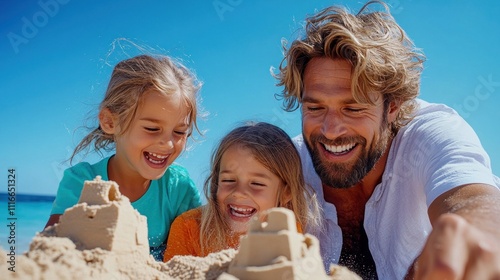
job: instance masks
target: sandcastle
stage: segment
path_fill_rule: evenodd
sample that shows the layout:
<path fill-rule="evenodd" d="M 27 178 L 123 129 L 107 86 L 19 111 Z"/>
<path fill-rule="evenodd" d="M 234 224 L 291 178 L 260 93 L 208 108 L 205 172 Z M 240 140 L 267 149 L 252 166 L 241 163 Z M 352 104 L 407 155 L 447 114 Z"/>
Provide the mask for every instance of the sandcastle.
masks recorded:
<path fill-rule="evenodd" d="M 149 248 L 146 217 L 139 214 L 131 205 L 129 199 L 120 193 L 118 185 L 112 181 L 103 181 L 99 175 L 92 181 L 86 181 L 83 188 L 78 204 L 66 210 L 60 219 L 59 223 L 55 225 L 55 231 L 57 236 L 67 237 L 86 250 L 100 248 L 105 250 L 126 253 L 132 250 L 147 255 L 149 254 Z"/>
<path fill-rule="evenodd" d="M 265 220 L 261 221 L 256 217 L 250 222 L 248 234 L 241 237 L 239 249 L 235 257 L 229 266 L 227 274 L 221 275 L 220 279 L 224 279 L 229 274 L 239 279 L 331 279 L 326 274 L 320 254 L 319 246 L 319 242 L 317 238 L 308 234 L 303 235 L 297 232 L 296 222 L 294 214 L 291 210 L 284 208 L 275 208 L 268 210 L 265 214 Z"/>

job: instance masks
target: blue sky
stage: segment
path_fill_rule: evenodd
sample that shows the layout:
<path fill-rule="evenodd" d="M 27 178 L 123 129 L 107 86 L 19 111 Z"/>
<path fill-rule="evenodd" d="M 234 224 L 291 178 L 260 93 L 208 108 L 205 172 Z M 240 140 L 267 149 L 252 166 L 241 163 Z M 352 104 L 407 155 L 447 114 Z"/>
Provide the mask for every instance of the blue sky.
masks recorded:
<path fill-rule="evenodd" d="M 1 120 L 0 172 L 6 175 L 9 168 L 16 168 L 18 193 L 55 194 L 63 171 L 68 165 L 65 161 L 85 132 L 78 127 L 93 124 L 97 106 L 102 98 L 112 67 L 118 60 L 140 53 L 129 44 L 116 42 L 120 38 L 126 38 L 139 45 L 180 59 L 197 74 L 204 84 L 201 93 L 203 109 L 210 115 L 199 123 L 205 135 L 189 145 L 190 149 L 177 161 L 186 167 L 200 188 L 207 174 L 210 154 L 218 140 L 233 127 L 247 120 L 268 121 L 281 127 L 293 136 L 300 133 L 300 113 L 285 113 L 273 95 L 280 91 L 269 71 L 270 67 L 278 67 L 282 58 L 281 39 L 293 40 L 305 17 L 331 4 L 345 4 L 356 12 L 363 2 L 355 1 L 224 0 L 216 1 L 107 1 L 49 0 L 23 1 L 0 1 L 0 88 Z M 445 103 L 460 112 L 476 131 L 491 159 L 494 172 L 500 175 L 500 149 L 494 144 L 498 143 L 500 111 L 497 107 L 500 102 L 500 19 L 500 4 L 496 1 L 470 1 L 390 0 L 395 18 L 427 56 L 422 82 L 421 98 L 433 102 Z M 84 159 L 91 162 L 99 160 L 95 154 Z"/>

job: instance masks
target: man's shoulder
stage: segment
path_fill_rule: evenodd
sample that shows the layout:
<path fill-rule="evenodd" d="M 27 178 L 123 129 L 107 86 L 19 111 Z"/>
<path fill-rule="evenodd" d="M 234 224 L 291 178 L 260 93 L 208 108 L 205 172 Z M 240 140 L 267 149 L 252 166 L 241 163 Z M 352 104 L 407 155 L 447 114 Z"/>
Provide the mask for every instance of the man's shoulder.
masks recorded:
<path fill-rule="evenodd" d="M 431 135 L 437 134 L 441 134 L 444 132 L 454 128 L 458 128 L 467 127 L 468 125 L 462 117 L 452 108 L 444 104 L 427 102 L 422 100 L 417 100 L 417 107 L 413 117 L 406 125 L 401 128 L 399 135 L 410 134 L 414 137 L 422 136 L 427 138 Z"/>
<path fill-rule="evenodd" d="M 453 116 L 460 117 L 460 115 L 454 109 L 450 107 L 445 104 L 428 102 L 421 99 L 417 99 L 416 102 L 417 106 L 414 119 L 425 118 L 437 118 Z"/>
<path fill-rule="evenodd" d="M 304 139 L 302 134 L 295 135 L 297 136 L 292 137 L 292 141 L 294 144 L 297 150 L 299 150 L 299 153 L 305 146 Z"/>
<path fill-rule="evenodd" d="M 300 134 L 292 138 L 292 142 L 293 142 L 302 160 L 303 165 L 307 165 L 309 163 L 306 161 L 310 160 L 310 155 L 305 142 L 302 134 Z"/>
<path fill-rule="evenodd" d="M 297 135 L 293 137 L 292 136 L 292 141 L 295 143 L 303 143 L 304 139 L 303 141 L 303 135 L 301 134 L 299 134 Z"/>

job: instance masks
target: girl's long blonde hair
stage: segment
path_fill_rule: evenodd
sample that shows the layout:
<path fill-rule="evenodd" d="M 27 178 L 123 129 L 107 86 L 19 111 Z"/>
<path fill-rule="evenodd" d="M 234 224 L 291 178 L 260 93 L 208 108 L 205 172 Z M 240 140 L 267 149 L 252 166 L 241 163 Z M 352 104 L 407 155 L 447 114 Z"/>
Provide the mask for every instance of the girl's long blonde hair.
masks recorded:
<path fill-rule="evenodd" d="M 188 108 L 189 114 L 189 122 L 190 132 L 192 132 L 194 126 L 197 130 L 197 95 L 200 88 L 201 84 L 190 70 L 180 63 L 169 57 L 165 56 L 140 55 L 119 62 L 114 68 L 106 91 L 105 96 L 99 107 L 99 111 L 106 109 L 118 117 L 119 126 L 124 128 L 122 134 L 126 131 L 134 117 L 143 94 L 149 90 L 153 90 L 166 95 L 178 93 L 182 96 L 183 100 Z M 86 136 L 81 141 L 76 147 L 70 159 L 70 163 L 76 155 L 80 152 L 87 149 L 94 142 L 94 151 L 98 152 L 102 150 L 112 150 L 114 147 L 114 139 L 113 135 L 106 134 L 100 127 L 96 127 Z"/>
<path fill-rule="evenodd" d="M 262 122 L 236 127 L 223 138 L 211 158 L 211 173 L 205 182 L 204 189 L 208 204 L 202 207 L 200 238 L 202 253 L 206 254 L 211 252 L 205 252 L 206 248 L 215 248 L 219 250 L 228 248 L 227 239 L 229 228 L 225 222 L 219 210 L 217 195 L 221 159 L 225 151 L 230 147 L 237 145 L 250 150 L 255 158 L 284 182 L 284 189 L 278 191 L 278 199 L 276 207 L 284 207 L 294 211 L 297 220 L 304 229 L 307 225 L 319 226 L 319 207 L 315 195 L 311 189 L 305 185 L 300 157 L 293 143 L 287 133 L 277 126 L 267 123 Z"/>

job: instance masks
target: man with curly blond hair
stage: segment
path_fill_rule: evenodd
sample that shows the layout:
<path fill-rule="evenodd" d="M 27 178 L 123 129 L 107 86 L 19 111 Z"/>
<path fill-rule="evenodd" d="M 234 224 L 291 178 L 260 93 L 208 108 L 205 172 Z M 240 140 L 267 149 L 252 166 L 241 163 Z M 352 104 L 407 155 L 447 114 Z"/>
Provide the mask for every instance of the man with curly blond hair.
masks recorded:
<path fill-rule="evenodd" d="M 302 158 L 306 181 L 314 188 L 322 202 L 323 227 L 307 229 L 319 238 L 325 267 L 334 262 L 345 265 L 367 279 L 498 279 L 500 273 L 500 179 L 492 173 L 489 158 L 472 128 L 452 109 L 444 105 L 428 103 L 417 98 L 420 90 L 420 78 L 425 58 L 390 14 L 387 6 L 383 2 L 373 1 L 367 3 L 356 15 L 340 7 L 329 7 L 306 19 L 305 34 L 285 48 L 285 56 L 276 75 L 283 90 L 282 94 L 285 110 L 292 111 L 300 107 L 302 114 L 302 134 L 294 139 Z M 380 11 L 370 9 L 375 6 L 385 8 Z"/>

